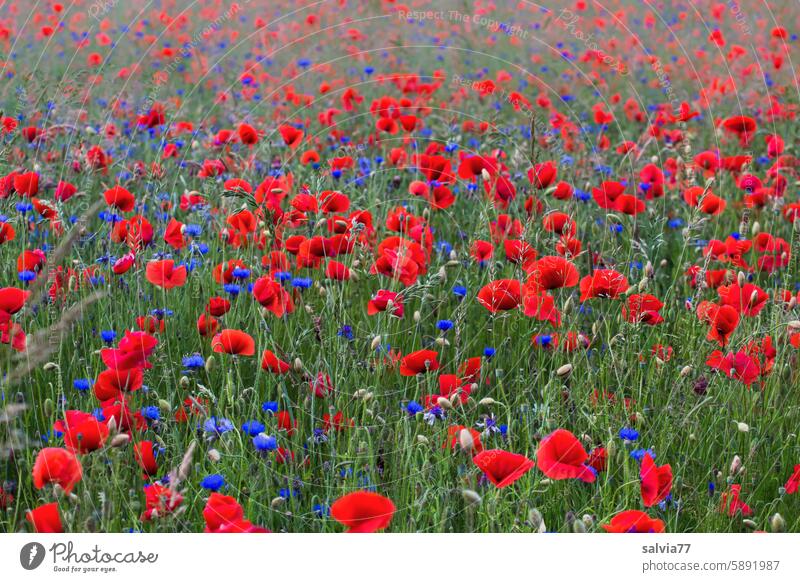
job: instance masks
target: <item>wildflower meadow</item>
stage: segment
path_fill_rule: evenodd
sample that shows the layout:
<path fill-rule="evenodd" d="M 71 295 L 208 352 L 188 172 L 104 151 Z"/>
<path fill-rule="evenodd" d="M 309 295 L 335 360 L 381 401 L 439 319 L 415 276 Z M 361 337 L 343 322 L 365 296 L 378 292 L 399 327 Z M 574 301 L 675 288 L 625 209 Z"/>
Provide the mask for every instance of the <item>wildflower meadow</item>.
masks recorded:
<path fill-rule="evenodd" d="M 723 533 L 800 532 L 800 165 L 798 147 L 800 13 L 795 2 L 473 1 L 237 0 L 12 0 L 0 14 L 0 532 L 290 532 Z"/>

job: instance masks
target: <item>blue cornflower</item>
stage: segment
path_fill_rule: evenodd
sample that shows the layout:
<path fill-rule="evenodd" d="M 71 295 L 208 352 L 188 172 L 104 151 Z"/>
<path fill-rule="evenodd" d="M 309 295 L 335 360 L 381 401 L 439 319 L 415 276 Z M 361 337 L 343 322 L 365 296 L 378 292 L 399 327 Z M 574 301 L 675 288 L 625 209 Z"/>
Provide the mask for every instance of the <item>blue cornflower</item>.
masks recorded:
<path fill-rule="evenodd" d="M 213 433 L 220 435 L 235 429 L 230 420 L 223 418 L 218 418 L 213 416 L 204 422 L 203 427 L 204 431 L 208 433 Z"/>
<path fill-rule="evenodd" d="M 450 320 L 439 320 L 436 325 L 437 325 L 437 329 L 441 331 L 447 331 L 451 329 L 454 325 L 454 323 Z"/>
<path fill-rule="evenodd" d="M 262 404 L 262 411 L 270 413 L 276 413 L 279 408 L 278 402 L 271 401 L 267 401 Z"/>
<path fill-rule="evenodd" d="M 34 271 L 27 270 L 19 272 L 18 277 L 20 281 L 27 283 L 34 280 L 36 278 L 36 274 Z"/>
<path fill-rule="evenodd" d="M 656 456 L 653 449 L 636 449 L 630 452 L 630 457 L 634 459 L 638 462 L 641 462 L 645 454 L 649 454 L 654 460 Z"/>
<path fill-rule="evenodd" d="M 485 347 L 483 351 L 483 355 L 488 359 L 492 358 L 494 356 L 496 352 L 495 348 L 491 347 Z"/>
<path fill-rule="evenodd" d="M 225 292 L 233 296 L 235 296 L 239 294 L 241 289 L 239 285 L 233 284 L 225 284 L 223 288 L 224 288 Z"/>
<path fill-rule="evenodd" d="M 260 451 L 269 451 L 277 449 L 277 439 L 273 436 L 267 435 L 262 433 L 255 436 L 252 440 L 255 448 Z"/>
<path fill-rule="evenodd" d="M 213 474 L 205 477 L 200 483 L 201 487 L 208 490 L 215 492 L 222 488 L 225 484 L 225 480 L 223 476 L 219 474 Z"/>
<path fill-rule="evenodd" d="M 91 386 L 91 381 L 88 379 L 74 379 L 73 384 L 74 388 L 80 391 L 87 391 Z"/>
<path fill-rule="evenodd" d="M 192 355 L 182 358 L 182 365 L 189 370 L 193 370 L 204 367 L 205 363 L 203 357 L 199 354 L 196 353 Z"/>
<path fill-rule="evenodd" d="M 291 283 L 293 287 L 301 289 L 306 289 L 311 287 L 314 281 L 310 278 L 293 278 Z"/>
<path fill-rule="evenodd" d="M 141 411 L 142 416 L 148 420 L 154 421 L 158 421 L 160 418 L 160 409 L 156 406 L 144 406 Z"/>
<path fill-rule="evenodd" d="M 424 411 L 424 407 L 415 401 L 410 401 L 405 408 L 408 413 L 413 416 L 420 412 Z"/>
<path fill-rule="evenodd" d="M 103 341 L 110 344 L 111 343 L 115 340 L 116 336 L 116 332 L 113 330 L 102 330 L 101 333 L 101 337 Z"/>
<path fill-rule="evenodd" d="M 619 430 L 619 438 L 628 441 L 635 441 L 639 438 L 639 434 L 637 430 L 630 428 L 626 427 Z"/>
<path fill-rule="evenodd" d="M 251 436 L 255 436 L 261 433 L 265 430 L 265 425 L 257 420 L 251 420 L 243 423 L 241 428 L 243 432 Z"/>
<path fill-rule="evenodd" d="M 452 288 L 453 293 L 458 297 L 462 298 L 466 296 L 467 292 L 467 288 L 461 285 L 457 285 Z"/>
<path fill-rule="evenodd" d="M 232 272 L 232 276 L 237 279 L 245 279 L 249 278 L 250 274 L 250 270 L 244 268 L 236 267 Z"/>
<path fill-rule="evenodd" d="M 346 338 L 348 340 L 353 340 L 354 337 L 351 326 L 347 325 L 343 325 L 337 332 L 337 336 Z"/>
<path fill-rule="evenodd" d="M 279 282 L 283 282 L 293 277 L 292 273 L 283 271 L 279 271 L 274 273 L 273 276 L 274 279 Z"/>

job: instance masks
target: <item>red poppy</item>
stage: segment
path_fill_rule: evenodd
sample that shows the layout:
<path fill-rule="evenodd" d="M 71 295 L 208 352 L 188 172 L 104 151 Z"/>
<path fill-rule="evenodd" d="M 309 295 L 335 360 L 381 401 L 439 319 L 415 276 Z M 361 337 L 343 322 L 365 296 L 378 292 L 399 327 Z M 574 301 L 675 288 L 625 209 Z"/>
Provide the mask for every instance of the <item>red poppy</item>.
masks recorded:
<path fill-rule="evenodd" d="M 520 281 L 511 279 L 502 279 L 491 282 L 483 287 L 477 294 L 477 298 L 480 304 L 493 313 L 515 309 L 520 306 L 522 299 L 522 291 Z"/>
<path fill-rule="evenodd" d="M 588 275 L 581 279 L 580 286 L 581 293 L 580 300 L 582 302 L 588 299 L 598 297 L 616 299 L 629 288 L 628 282 L 626 277 L 617 271 L 610 269 L 600 269 L 594 271 L 592 275 Z"/>
<path fill-rule="evenodd" d="M 500 488 L 504 488 L 512 484 L 533 468 L 534 462 L 523 455 L 513 453 L 498 449 L 485 450 L 473 457 L 473 462 L 496 487 Z"/>
<path fill-rule="evenodd" d="M 141 388 L 143 384 L 143 369 L 136 367 L 131 368 L 115 369 L 107 369 L 100 373 L 93 387 L 94 392 L 99 401 L 104 401 L 119 397 L 123 393 L 133 392 Z"/>
<path fill-rule="evenodd" d="M 294 311 L 294 304 L 288 292 L 276 281 L 268 277 L 260 277 L 255 283 L 252 291 L 255 298 L 261 305 L 274 314 L 279 317 Z"/>
<path fill-rule="evenodd" d="M 0 288 L 0 322 L 21 310 L 31 292 L 12 287 Z"/>
<path fill-rule="evenodd" d="M 697 308 L 697 318 L 709 324 L 709 331 L 707 335 L 707 340 L 716 341 L 723 347 L 727 345 L 730 337 L 736 329 L 740 321 L 739 314 L 735 308 L 729 305 L 719 305 L 706 301 L 702 301 Z"/>
<path fill-rule="evenodd" d="M 649 294 L 631 294 L 627 300 L 627 305 L 622 306 L 622 314 L 626 321 L 633 323 L 641 322 L 650 325 L 655 325 L 664 321 L 664 319 L 659 312 L 664 305 L 660 300 L 654 296 Z"/>
<path fill-rule="evenodd" d="M 214 352 L 243 356 L 251 356 L 255 354 L 255 343 L 253 338 L 248 334 L 240 330 L 228 329 L 221 332 L 212 338 L 212 348 Z"/>
<path fill-rule="evenodd" d="M 145 510 L 140 517 L 141 521 L 149 521 L 155 518 L 161 517 L 173 512 L 179 507 L 183 500 L 183 496 L 166 486 L 156 483 L 151 483 L 144 486 L 145 498 Z"/>
<path fill-rule="evenodd" d="M 37 489 L 41 489 L 48 483 L 58 483 L 65 493 L 69 494 L 77 483 L 82 480 L 82 467 L 80 462 L 73 452 L 65 449 L 49 447 L 39 450 L 33 468 L 33 484 Z"/>
<path fill-rule="evenodd" d="M 720 350 L 715 350 L 708 358 L 706 362 L 708 366 L 723 373 L 730 378 L 735 379 L 748 386 L 758 378 L 761 373 L 761 367 L 758 358 L 750 355 L 743 351 L 724 355 Z"/>
<path fill-rule="evenodd" d="M 400 368 L 400 374 L 403 376 L 416 376 L 414 375 L 425 373 L 439 369 L 438 353 L 432 350 L 420 350 L 411 353 L 402 358 Z"/>
<path fill-rule="evenodd" d="M 763 309 L 770 296 L 759 287 L 750 283 L 746 283 L 742 287 L 738 283 L 734 283 L 728 286 L 722 286 L 718 288 L 718 293 L 720 297 L 722 304 L 732 306 L 739 313 L 749 317 L 754 317 Z"/>
<path fill-rule="evenodd" d="M 158 466 L 155 455 L 154 444 L 152 441 L 141 441 L 136 443 L 135 443 L 133 448 L 136 461 L 147 476 L 154 476 L 158 471 Z"/>
<path fill-rule="evenodd" d="M 640 488 L 643 501 L 645 507 L 650 507 L 664 500 L 670 493 L 673 480 L 671 465 L 656 466 L 654 461 L 649 453 L 645 453 L 640 468 L 640 475 L 641 483 Z"/>
<path fill-rule="evenodd" d="M 628 510 L 617 514 L 611 519 L 610 523 L 601 525 L 606 532 L 613 533 L 664 533 L 665 527 L 663 520 L 650 518 L 646 513 L 636 510 Z"/>
<path fill-rule="evenodd" d="M 13 180 L 14 189 L 20 196 L 29 197 L 36 196 L 39 190 L 39 175 L 35 172 L 26 172 L 15 176 Z"/>
<path fill-rule="evenodd" d="M 586 464 L 589 457 L 580 441 L 569 431 L 564 429 L 557 429 L 541 441 L 536 456 L 537 467 L 549 478 L 557 480 L 576 478 L 588 483 L 594 482 L 596 478 L 595 472 Z"/>
<path fill-rule="evenodd" d="M 185 284 L 187 277 L 187 271 L 186 266 L 182 265 L 176 269 L 174 265 L 174 261 L 170 259 L 148 262 L 146 269 L 146 277 L 149 282 L 164 289 L 169 289 L 182 286 Z"/>
<path fill-rule="evenodd" d="M 472 448 L 471 450 L 473 454 L 480 454 L 483 450 L 483 445 L 480 439 L 481 433 L 473 428 L 462 425 L 456 425 L 448 427 L 448 435 L 446 441 L 442 444 L 442 448 L 446 448 L 453 449 L 459 446 L 461 438 L 461 432 L 466 430 L 469 434 L 469 437 L 472 443 Z"/>
<path fill-rule="evenodd" d="M 91 414 L 80 411 L 69 410 L 64 412 L 64 419 L 55 422 L 53 428 L 57 432 L 63 433 L 66 447 L 70 450 L 77 453 L 87 453 L 102 448 L 109 434 L 109 430 L 107 426 L 99 421 Z"/>
<path fill-rule="evenodd" d="M 266 370 L 274 374 L 287 374 L 291 369 L 291 365 L 279 359 L 272 351 L 267 349 L 263 352 L 261 364 L 262 369 Z"/>
<path fill-rule="evenodd" d="M 533 285 L 544 290 L 573 287 L 579 283 L 579 272 L 573 263 L 563 257 L 557 256 L 544 256 L 530 265 L 526 270 Z"/>
<path fill-rule="evenodd" d="M 784 486 L 787 495 L 795 494 L 800 486 L 800 464 L 794 465 L 793 474 L 789 478 Z"/>
<path fill-rule="evenodd" d="M 740 499 L 741 489 L 741 485 L 735 484 L 731 484 L 728 492 L 723 492 L 721 496 L 720 508 L 720 512 L 726 514 L 730 517 L 734 517 L 739 513 L 744 517 L 750 517 L 753 513 L 752 509 Z"/>
<path fill-rule="evenodd" d="M 390 315 L 398 318 L 402 318 L 404 313 L 403 302 L 402 296 L 398 293 L 382 289 L 377 291 L 374 297 L 367 303 L 367 313 L 371 316 L 388 310 Z"/>
<path fill-rule="evenodd" d="M 115 370 L 127 370 L 133 368 L 148 368 L 152 367 L 148 360 L 158 344 L 158 340 L 146 332 L 140 331 L 126 331 L 117 348 L 104 348 L 101 352 L 101 357 L 106 366 Z"/>
<path fill-rule="evenodd" d="M 133 210 L 135 205 L 135 198 L 131 192 L 120 186 L 116 186 L 104 192 L 104 197 L 108 206 L 113 206 L 123 212 L 129 212 Z"/>
<path fill-rule="evenodd" d="M 219 324 L 218 320 L 212 316 L 208 316 L 204 313 L 199 316 L 197 324 L 198 333 L 204 337 L 215 334 L 218 328 Z"/>
<path fill-rule="evenodd" d="M 394 503 L 388 498 L 376 493 L 365 491 L 358 491 L 346 495 L 336 500 L 331 507 L 331 516 L 337 521 L 347 527 L 347 533 L 371 533 L 384 529 L 389 526 L 396 509 Z"/>
<path fill-rule="evenodd" d="M 26 519 L 33 527 L 36 533 L 63 533 L 64 529 L 60 516 L 57 502 L 42 505 L 26 513 Z"/>

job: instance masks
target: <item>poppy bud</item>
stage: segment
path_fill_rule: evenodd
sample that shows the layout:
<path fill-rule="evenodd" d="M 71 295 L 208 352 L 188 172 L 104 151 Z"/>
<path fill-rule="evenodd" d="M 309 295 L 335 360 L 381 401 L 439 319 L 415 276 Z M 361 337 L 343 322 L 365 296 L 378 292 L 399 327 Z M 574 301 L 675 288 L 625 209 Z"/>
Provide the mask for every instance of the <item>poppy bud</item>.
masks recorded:
<path fill-rule="evenodd" d="M 477 504 L 481 503 L 481 498 L 479 494 L 473 490 L 469 489 L 463 489 L 462 492 L 462 496 L 467 504 Z"/>
<path fill-rule="evenodd" d="M 800 330 L 800 320 L 790 320 L 787 325 L 790 329 L 795 331 Z"/>
<path fill-rule="evenodd" d="M 43 369 L 45 371 L 56 370 L 61 369 L 59 365 L 53 362 L 46 362 L 48 363 L 44 364 Z"/>
<path fill-rule="evenodd" d="M 745 274 L 741 271 L 739 271 L 737 275 L 737 282 L 739 287 L 744 287 L 744 286 L 746 282 L 746 278 Z"/>
<path fill-rule="evenodd" d="M 796 297 L 792 297 L 788 304 L 788 307 L 790 310 L 794 308 L 797 304 L 797 299 Z"/>
<path fill-rule="evenodd" d="M 415 323 L 419 323 L 421 319 L 421 314 L 419 311 L 415 311 L 413 315 L 413 319 Z"/>
<path fill-rule="evenodd" d="M 220 461 L 221 457 L 221 453 L 216 449 L 210 449 L 207 454 L 207 457 L 210 461 L 215 463 Z"/>
<path fill-rule="evenodd" d="M 556 374 L 560 377 L 566 377 L 572 372 L 573 368 L 572 364 L 567 364 L 563 365 L 557 369 Z"/>
<path fill-rule="evenodd" d="M 382 339 L 380 335 L 376 335 L 373 339 L 370 345 L 370 349 L 373 351 L 377 349 L 380 346 Z"/>
<path fill-rule="evenodd" d="M 546 525 L 542 515 L 538 509 L 532 508 L 528 514 L 528 520 L 534 530 L 539 533 L 546 533 Z"/>
<path fill-rule="evenodd" d="M 572 525 L 573 525 L 573 532 L 576 533 L 586 533 L 587 531 L 586 526 L 582 520 L 575 520 Z"/>
<path fill-rule="evenodd" d="M 739 432 L 741 432 L 745 433 L 749 432 L 749 427 L 746 423 L 742 422 L 737 422 L 737 428 Z"/>
<path fill-rule="evenodd" d="M 163 399 L 159 399 L 158 404 L 159 409 L 164 413 L 167 414 L 171 411 L 171 406 L 169 402 Z"/>
<path fill-rule="evenodd" d="M 753 520 L 747 519 L 743 519 L 742 524 L 749 529 L 753 530 L 757 529 L 757 525 Z"/>
<path fill-rule="evenodd" d="M 654 276 L 655 270 L 651 262 L 649 261 L 648 261 L 645 266 L 644 271 L 646 277 L 651 278 Z"/>
<path fill-rule="evenodd" d="M 448 346 L 450 345 L 449 341 L 445 338 L 441 337 L 437 337 L 435 341 L 436 344 L 440 346 Z"/>
<path fill-rule="evenodd" d="M 429 444 L 429 441 L 425 436 L 421 435 L 417 435 L 417 442 L 420 444 Z"/>
<path fill-rule="evenodd" d="M 591 529 L 594 525 L 594 519 L 591 515 L 587 514 L 584 514 L 581 519 L 587 529 Z"/>
<path fill-rule="evenodd" d="M 491 176 L 487 170 L 485 169 L 487 168 L 482 168 L 481 173 L 482 179 L 485 181 L 489 181 L 491 180 Z"/>
<path fill-rule="evenodd" d="M 729 470 L 729 475 L 733 476 L 737 475 L 742 469 L 742 463 L 741 458 L 737 455 L 735 455 L 731 463 Z"/>
<path fill-rule="evenodd" d="M 303 369 L 303 365 L 302 361 L 299 357 L 294 359 L 294 370 L 298 372 L 302 371 Z"/>
<path fill-rule="evenodd" d="M 285 498 L 281 497 L 275 497 L 271 502 L 271 506 L 273 509 L 277 508 L 281 505 L 286 501 Z"/>
<path fill-rule="evenodd" d="M 461 266 L 460 262 L 456 260 L 449 260 L 445 265 L 445 267 L 450 268 L 456 268 Z"/>
<path fill-rule="evenodd" d="M 565 315 L 572 313 L 574 305 L 573 298 L 574 297 L 570 296 L 563 305 L 562 312 Z"/>
<path fill-rule="evenodd" d="M 692 371 L 692 367 L 688 365 L 682 368 L 680 372 L 680 377 L 684 377 L 688 376 L 691 372 Z"/>
<path fill-rule="evenodd" d="M 662 259 L 662 260 L 660 263 L 660 268 L 664 268 L 668 265 L 668 261 L 666 259 Z"/>
<path fill-rule="evenodd" d="M 206 360 L 205 365 L 205 369 L 206 373 L 210 373 L 213 369 L 215 364 L 215 360 L 213 355 L 209 355 L 209 356 Z"/>
<path fill-rule="evenodd" d="M 180 378 L 179 383 L 182 388 L 186 388 L 190 385 L 190 381 L 188 377 L 184 375 Z"/>
<path fill-rule="evenodd" d="M 761 226 L 759 222 L 755 221 L 752 226 L 751 228 L 751 232 L 753 236 L 759 234 L 761 230 Z"/>
<path fill-rule="evenodd" d="M 313 314 L 314 312 L 313 307 L 310 305 L 307 304 L 303 307 L 305 307 L 305 311 L 309 314 Z"/>
<path fill-rule="evenodd" d="M 114 436 L 111 440 L 109 445 L 113 448 L 120 448 L 126 446 L 130 440 L 130 436 L 126 433 L 119 433 Z"/>
<path fill-rule="evenodd" d="M 779 513 L 775 513 L 770 520 L 770 525 L 772 533 L 780 533 L 785 532 L 786 528 L 786 523 L 783 517 Z"/>
<path fill-rule="evenodd" d="M 474 439 L 472 435 L 469 430 L 465 429 L 461 429 L 459 433 L 459 444 L 462 450 L 462 451 L 469 452 L 474 448 Z"/>
<path fill-rule="evenodd" d="M 54 404 L 52 399 L 48 398 L 44 401 L 44 402 L 43 406 L 45 414 L 48 416 L 52 416 L 54 412 Z"/>
<path fill-rule="evenodd" d="M 455 250 L 451 250 L 449 254 L 449 260 L 452 261 L 456 261 L 457 259 L 457 254 Z"/>
<path fill-rule="evenodd" d="M 439 397 L 437 400 L 437 405 L 442 408 L 448 410 L 452 410 L 453 407 L 451 403 L 448 399 L 443 397 Z"/>

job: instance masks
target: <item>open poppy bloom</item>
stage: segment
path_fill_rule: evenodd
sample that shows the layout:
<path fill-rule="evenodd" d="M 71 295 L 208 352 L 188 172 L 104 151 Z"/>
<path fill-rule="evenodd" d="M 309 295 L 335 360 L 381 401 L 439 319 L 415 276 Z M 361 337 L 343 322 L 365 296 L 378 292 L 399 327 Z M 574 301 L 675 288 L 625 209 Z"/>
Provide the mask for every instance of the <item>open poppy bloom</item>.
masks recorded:
<path fill-rule="evenodd" d="M 522 301 L 521 284 L 518 280 L 505 279 L 491 282 L 482 288 L 478 293 L 477 298 L 480 304 L 493 313 L 515 309 L 519 307 Z"/>
<path fill-rule="evenodd" d="M 330 508 L 331 516 L 337 521 L 347 527 L 347 533 L 372 533 L 384 529 L 389 526 L 395 511 L 395 504 L 388 498 L 376 493 L 365 491 L 358 491 L 346 495 L 336 500 Z"/>
<path fill-rule="evenodd" d="M 63 433 L 66 447 L 71 451 L 83 454 L 102 448 L 109 434 L 109 430 L 106 424 L 100 422 L 91 414 L 74 410 L 69 410 L 64 412 L 64 419 L 56 421 L 53 426 L 53 430 Z"/>
<path fill-rule="evenodd" d="M 400 368 L 401 375 L 406 376 L 413 376 L 437 370 L 439 368 L 438 353 L 432 350 L 420 350 L 411 353 L 402 358 Z"/>
<path fill-rule="evenodd" d="M 610 522 L 601 526 L 606 532 L 613 533 L 664 533 L 665 529 L 664 521 L 658 519 L 650 518 L 646 513 L 636 510 L 627 510 L 617 514 L 612 518 Z"/>
<path fill-rule="evenodd" d="M 512 484 L 533 468 L 534 462 L 523 455 L 513 453 L 498 449 L 485 450 L 473 457 L 473 462 L 493 484 L 499 488 L 504 488 Z"/>
<path fill-rule="evenodd" d="M 640 467 L 641 491 L 643 502 L 645 507 L 650 507 L 666 499 L 670 492 L 672 485 L 672 470 L 670 465 L 656 466 L 652 457 L 649 453 L 645 453 Z"/>
<path fill-rule="evenodd" d="M 592 275 L 585 276 L 580 282 L 580 288 L 581 292 L 580 301 L 585 301 L 591 298 L 605 298 L 616 299 L 629 288 L 627 277 L 616 271 L 611 269 L 599 269 L 594 271 Z"/>
<path fill-rule="evenodd" d="M 33 526 L 35 533 L 63 533 L 64 530 L 57 503 L 51 503 L 42 505 L 26 513 L 26 520 Z"/>
<path fill-rule="evenodd" d="M 154 261 L 149 262 L 146 267 L 146 277 L 149 282 L 164 289 L 170 289 L 184 285 L 187 278 L 187 267 L 182 265 L 176 268 L 172 259 L 166 259 L 168 260 Z"/>
<path fill-rule="evenodd" d="M 214 352 L 230 354 L 240 356 L 251 356 L 255 354 L 255 343 L 252 336 L 240 330 L 224 330 L 212 338 L 212 348 Z"/>
<path fill-rule="evenodd" d="M 49 447 L 39 450 L 33 469 L 33 484 L 37 489 L 41 489 L 48 483 L 57 483 L 63 490 L 68 495 L 77 483 L 81 481 L 83 473 L 81 463 L 73 452 L 65 449 Z"/>
<path fill-rule="evenodd" d="M 270 350 L 266 349 L 263 353 L 261 363 L 262 369 L 266 370 L 274 374 L 286 374 L 291 370 L 291 366 L 287 363 L 281 360 Z"/>
<path fill-rule="evenodd" d="M 131 192 L 120 186 L 116 186 L 104 192 L 104 198 L 109 206 L 113 206 L 123 212 L 129 212 L 133 210 L 135 205 L 135 198 Z"/>
<path fill-rule="evenodd" d="M 537 467 L 550 479 L 559 480 L 576 478 L 588 483 L 594 482 L 596 478 L 596 473 L 587 463 L 589 457 L 580 441 L 569 431 L 564 429 L 557 429 L 541 441 L 536 456 Z"/>

